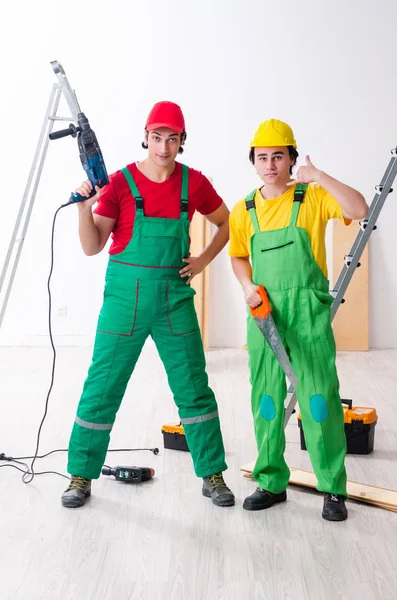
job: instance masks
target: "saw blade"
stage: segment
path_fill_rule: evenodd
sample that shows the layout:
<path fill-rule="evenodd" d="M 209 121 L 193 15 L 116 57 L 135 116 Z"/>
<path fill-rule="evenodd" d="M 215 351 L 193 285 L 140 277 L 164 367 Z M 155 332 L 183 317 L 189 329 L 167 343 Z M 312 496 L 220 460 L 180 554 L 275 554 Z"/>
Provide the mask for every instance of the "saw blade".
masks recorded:
<path fill-rule="evenodd" d="M 254 317 L 256 323 L 269 344 L 285 374 L 288 378 L 291 384 L 296 388 L 298 384 L 297 378 L 290 361 L 287 353 L 284 347 L 277 329 L 271 314 L 270 314 L 265 318 L 260 318 Z"/>

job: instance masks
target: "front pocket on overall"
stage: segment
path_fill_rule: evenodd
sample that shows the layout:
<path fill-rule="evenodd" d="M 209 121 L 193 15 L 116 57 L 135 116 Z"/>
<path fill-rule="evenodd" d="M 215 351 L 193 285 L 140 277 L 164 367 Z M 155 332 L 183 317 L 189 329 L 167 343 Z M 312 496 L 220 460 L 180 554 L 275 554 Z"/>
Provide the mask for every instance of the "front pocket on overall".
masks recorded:
<path fill-rule="evenodd" d="M 328 291 L 324 291 L 312 288 L 311 290 L 312 294 L 317 301 L 322 305 L 328 307 L 332 305 L 333 301 L 333 297 Z"/>
<path fill-rule="evenodd" d="M 135 326 L 139 287 L 139 280 L 129 281 L 118 275 L 112 275 L 106 281 L 104 293 L 104 301 L 99 316 L 97 330 L 99 332 L 115 335 L 124 336 L 131 336 Z"/>
<path fill-rule="evenodd" d="M 186 335 L 194 332 L 199 329 L 199 325 L 194 305 L 194 300 L 195 290 L 183 283 L 171 281 L 167 283 L 166 296 L 167 315 L 170 331 L 175 335 Z"/>
<path fill-rule="evenodd" d="M 299 307 L 300 311 L 299 318 L 300 325 L 298 335 L 299 339 L 304 343 L 333 342 L 333 331 L 331 325 L 331 306 L 333 299 L 331 295 L 326 291 L 310 288 L 300 290 L 300 294 Z"/>

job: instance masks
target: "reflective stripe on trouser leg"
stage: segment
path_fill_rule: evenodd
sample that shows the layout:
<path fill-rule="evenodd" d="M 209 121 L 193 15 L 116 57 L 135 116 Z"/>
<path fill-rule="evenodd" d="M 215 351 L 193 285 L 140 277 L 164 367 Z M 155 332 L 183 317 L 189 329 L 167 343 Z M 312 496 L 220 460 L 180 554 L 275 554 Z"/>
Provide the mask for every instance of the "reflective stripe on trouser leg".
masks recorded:
<path fill-rule="evenodd" d="M 110 432 L 130 377 L 140 353 L 147 334 L 144 330 L 139 331 L 139 327 L 135 327 L 134 336 L 128 337 L 119 336 L 98 332 L 96 338 L 92 362 L 84 386 L 70 440 L 69 449 L 68 472 L 73 475 L 77 475 L 91 479 L 98 478 L 105 459 L 110 439 Z"/>
<path fill-rule="evenodd" d="M 178 407 L 180 419 L 183 424 L 187 442 L 193 460 L 195 472 L 198 477 L 204 477 L 226 470 L 225 454 L 219 420 L 217 404 L 213 392 L 209 386 L 201 337 L 194 309 L 193 302 L 181 302 L 180 310 L 185 311 L 184 322 L 193 325 L 194 330 L 190 333 L 182 334 L 172 333 L 167 315 L 157 319 L 152 328 L 152 335 L 167 373 L 169 385 L 173 393 L 175 402 Z M 176 311 L 172 312 L 173 317 Z"/>
<path fill-rule="evenodd" d="M 213 413 L 210 413 L 193 417 L 187 418 L 181 418 L 181 423 L 184 425 L 188 425 L 208 421 L 218 417 L 219 415 L 218 411 L 214 411 Z"/>
<path fill-rule="evenodd" d="M 107 430 L 111 430 L 113 426 L 113 424 L 90 423 L 81 419 L 77 416 L 76 415 L 75 422 L 82 427 L 89 429 L 106 431 Z"/>
<path fill-rule="evenodd" d="M 276 358 L 253 319 L 249 317 L 247 343 L 249 354 L 250 378 L 252 387 L 251 402 L 258 453 L 256 462 L 252 475 L 260 487 L 274 493 L 280 493 L 287 488 L 290 472 L 284 458 L 285 444 L 284 421 L 284 402 L 286 394 L 286 384 L 284 374 Z"/>
<path fill-rule="evenodd" d="M 297 397 L 301 414 L 306 446 L 308 450 L 315 475 L 318 481 L 317 490 L 347 496 L 346 485 L 346 472 L 344 464 L 346 449 L 346 438 L 344 426 L 343 410 L 339 393 L 339 383 L 335 365 L 335 351 L 334 342 L 326 342 L 311 344 L 300 344 L 298 360 L 294 359 L 294 353 L 292 353 L 292 363 L 299 379 L 303 382 L 297 387 Z M 300 377 L 301 372 L 310 374 L 310 377 Z"/>

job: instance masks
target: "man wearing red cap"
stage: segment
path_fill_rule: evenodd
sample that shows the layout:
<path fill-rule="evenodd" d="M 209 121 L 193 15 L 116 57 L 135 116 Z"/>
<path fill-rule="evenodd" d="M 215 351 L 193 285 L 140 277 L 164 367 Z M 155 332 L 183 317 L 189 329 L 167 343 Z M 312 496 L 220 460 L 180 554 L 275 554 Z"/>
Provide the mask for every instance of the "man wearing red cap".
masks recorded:
<path fill-rule="evenodd" d="M 110 176 L 108 185 L 91 198 L 79 203 L 79 231 L 82 248 L 87 255 L 99 254 L 112 234 L 102 309 L 99 316 L 92 362 L 78 407 L 69 447 L 68 471 L 72 476 L 71 483 L 62 496 L 62 504 L 67 507 L 82 506 L 91 492 L 91 480 L 99 477 L 106 455 L 112 428 L 127 385 L 146 339 L 152 336 L 165 368 L 193 461 L 196 475 L 204 479 L 202 493 L 218 506 L 234 505 L 234 496 L 223 480 L 222 472 L 227 469 L 216 400 L 208 383 L 202 342 L 193 299 L 195 293 L 190 284 L 191 280 L 206 267 L 227 243 L 229 211 L 206 177 L 199 172 L 175 161 L 177 154 L 182 153 L 186 137 L 184 117 L 179 106 L 171 102 L 160 102 L 153 107 L 147 119 L 143 147 L 149 150 L 147 158 L 139 163 L 133 163 Z M 189 225 L 196 209 L 218 228 L 210 243 L 199 257 L 189 257 Z M 92 190 L 91 182 L 85 181 L 77 191 L 87 198 Z M 92 211 L 95 201 L 98 206 Z"/>

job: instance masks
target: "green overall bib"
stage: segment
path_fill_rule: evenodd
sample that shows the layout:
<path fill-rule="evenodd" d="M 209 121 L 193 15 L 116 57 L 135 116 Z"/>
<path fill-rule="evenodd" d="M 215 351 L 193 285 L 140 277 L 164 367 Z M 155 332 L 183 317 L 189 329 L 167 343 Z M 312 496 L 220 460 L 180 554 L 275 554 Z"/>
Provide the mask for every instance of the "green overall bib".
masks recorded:
<path fill-rule="evenodd" d="M 99 317 L 92 361 L 84 386 L 70 440 L 68 467 L 68 473 L 91 479 L 98 478 L 106 456 L 111 430 L 128 383 L 145 341 L 149 335 L 153 338 L 164 366 L 185 433 L 197 477 L 206 477 L 225 470 L 226 466 L 217 405 L 213 392 L 209 387 L 201 336 L 193 299 L 195 292 L 180 275 L 179 271 L 184 265 L 182 258 L 189 256 L 188 183 L 188 168 L 183 164 L 182 175 L 181 210 L 179 219 L 146 217 L 144 213 L 144 202 L 128 169 L 122 169 L 136 203 L 136 212 L 131 240 L 125 249 L 117 255 L 110 255 L 106 276 L 103 305 Z"/>
<path fill-rule="evenodd" d="M 346 450 L 342 405 L 339 393 L 339 383 L 335 366 L 336 348 L 331 324 L 330 309 L 333 300 L 328 290 L 328 281 L 313 256 L 307 231 L 296 225 L 299 210 L 307 186 L 296 185 L 289 227 L 270 231 L 260 231 L 255 206 L 255 190 L 246 199 L 246 206 L 250 213 L 255 232 L 251 239 L 253 282 L 257 285 L 263 284 L 268 293 L 274 320 L 299 382 L 296 390 L 307 446 L 320 491 L 347 496 L 344 461 Z M 279 493 L 285 490 L 288 484 L 290 471 L 284 459 L 285 442 L 284 423 L 285 412 L 284 405 L 287 390 L 285 376 L 276 358 L 248 310 L 247 336 L 252 394 L 251 400 L 258 453 L 253 475 L 259 486 L 273 493 Z"/>

